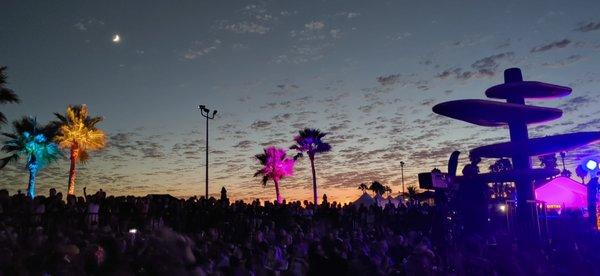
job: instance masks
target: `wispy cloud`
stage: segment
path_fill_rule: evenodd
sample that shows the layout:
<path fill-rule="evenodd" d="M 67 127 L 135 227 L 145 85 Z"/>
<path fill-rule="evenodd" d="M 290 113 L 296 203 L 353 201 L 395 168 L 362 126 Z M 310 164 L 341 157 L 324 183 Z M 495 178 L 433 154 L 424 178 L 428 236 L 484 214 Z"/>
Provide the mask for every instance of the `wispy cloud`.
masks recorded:
<path fill-rule="evenodd" d="M 584 23 L 579 26 L 579 27 L 575 29 L 575 31 L 584 32 L 588 32 L 600 30 L 600 22 L 587 22 L 589 23 Z"/>
<path fill-rule="evenodd" d="M 571 44 L 571 40 L 567 39 L 563 39 L 563 40 L 551 42 L 551 43 L 538 46 L 534 47 L 530 50 L 531 53 L 535 53 L 548 51 L 550 50 L 564 48 Z"/>
<path fill-rule="evenodd" d="M 509 60 L 515 57 L 514 52 L 504 52 L 479 59 L 472 63 L 469 70 L 463 69 L 459 67 L 450 68 L 443 71 L 437 74 L 436 77 L 443 79 L 448 79 L 446 78 L 453 77 L 459 80 L 467 80 L 473 77 L 492 77 L 496 75 L 499 66 L 503 60 Z"/>
<path fill-rule="evenodd" d="M 83 19 L 73 24 L 73 28 L 76 30 L 84 32 L 84 31 L 88 31 L 91 28 L 101 27 L 105 25 L 105 22 L 101 20 L 94 18 L 86 18 L 88 19 Z"/>
<path fill-rule="evenodd" d="M 377 82 L 384 86 L 388 86 L 397 84 L 400 80 L 400 74 L 393 74 L 389 75 L 381 76 L 377 77 Z"/>
<path fill-rule="evenodd" d="M 221 45 L 222 41 L 218 39 L 217 39 L 212 40 L 207 42 L 203 41 L 196 41 L 192 43 L 193 45 L 184 53 L 183 57 L 188 60 L 193 60 L 199 58 L 208 54 L 218 49 Z"/>

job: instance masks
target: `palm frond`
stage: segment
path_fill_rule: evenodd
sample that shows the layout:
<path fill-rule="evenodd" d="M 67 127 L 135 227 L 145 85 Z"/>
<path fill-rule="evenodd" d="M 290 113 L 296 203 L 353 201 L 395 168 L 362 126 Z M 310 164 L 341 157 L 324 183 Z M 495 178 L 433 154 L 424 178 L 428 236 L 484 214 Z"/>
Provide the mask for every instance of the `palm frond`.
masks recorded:
<path fill-rule="evenodd" d="M 87 151 L 83 150 L 79 152 L 78 161 L 84 164 L 86 164 L 90 157 Z"/>
<path fill-rule="evenodd" d="M 325 152 L 329 152 L 331 149 L 331 145 L 327 143 L 323 142 L 322 142 L 318 144 L 317 143 L 317 147 L 315 151 L 316 152 L 321 153 Z"/>
<path fill-rule="evenodd" d="M 67 123 L 68 121 L 66 117 L 59 113 L 55 112 L 54 114 L 58 119 L 59 121 L 63 123 Z"/>
<path fill-rule="evenodd" d="M 293 159 L 296 160 L 297 160 L 303 157 L 303 153 L 301 152 L 299 152 L 295 155 L 294 155 Z"/>
<path fill-rule="evenodd" d="M 7 157 L 0 159 L 0 169 L 3 169 L 7 164 L 11 162 L 15 162 L 18 161 L 19 157 L 18 154 L 14 154 Z"/>
<path fill-rule="evenodd" d="M 263 153 L 264 154 L 259 154 L 255 155 L 255 158 L 259 161 L 261 165 L 265 165 L 267 160 L 267 155 Z"/>
<path fill-rule="evenodd" d="M 0 103 L 18 103 L 21 101 L 20 100 L 16 93 L 12 90 L 3 86 L 6 84 L 5 77 L 5 75 L 0 72 L 0 75 L 2 75 L 3 80 L 0 81 Z"/>
<path fill-rule="evenodd" d="M 2 133 L 3 136 L 13 139 L 17 139 L 17 135 L 16 135 L 12 133 Z"/>
<path fill-rule="evenodd" d="M 95 125 L 100 122 L 103 121 L 103 117 L 88 117 L 87 119 L 86 117 L 84 124 L 89 127 L 91 128 L 95 128 Z"/>
<path fill-rule="evenodd" d="M 8 153 L 15 152 L 21 150 L 21 147 L 15 144 L 16 143 L 11 143 L 7 142 L 8 143 L 4 143 L 6 144 L 2 146 L 1 150 Z"/>
<path fill-rule="evenodd" d="M 45 135 L 48 139 L 53 140 L 56 135 L 58 134 L 60 127 L 60 123 L 58 122 L 51 122 L 45 125 L 40 128 L 39 132 Z"/>
<path fill-rule="evenodd" d="M 26 132 L 33 133 L 37 133 L 38 128 L 37 127 L 37 122 L 36 118 L 28 116 L 25 116 L 20 119 L 13 122 L 13 126 L 15 133 L 16 134 L 20 136 L 21 135 Z"/>
<path fill-rule="evenodd" d="M 269 179 L 269 177 L 265 176 L 263 176 L 262 182 L 263 186 L 267 186 L 266 185 Z"/>

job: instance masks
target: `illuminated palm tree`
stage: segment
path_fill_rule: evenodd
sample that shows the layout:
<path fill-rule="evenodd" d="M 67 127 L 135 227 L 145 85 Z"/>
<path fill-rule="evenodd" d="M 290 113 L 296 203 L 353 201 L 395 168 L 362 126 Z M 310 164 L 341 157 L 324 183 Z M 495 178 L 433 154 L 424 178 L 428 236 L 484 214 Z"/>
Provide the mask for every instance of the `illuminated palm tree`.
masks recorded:
<path fill-rule="evenodd" d="M 56 124 L 51 123 L 45 126 L 39 126 L 35 118 L 25 117 L 20 120 L 13 122 L 14 132 L 2 134 L 10 139 L 3 142 L 2 151 L 11 154 L 7 157 L 0 159 L 0 169 L 5 167 L 10 162 L 16 162 L 21 157 L 27 157 L 26 168 L 29 172 L 29 181 L 27 189 L 27 195 L 31 198 L 35 197 L 35 185 L 37 172 L 53 161 L 57 159 L 60 155 L 58 147 L 52 140 L 58 130 Z"/>
<path fill-rule="evenodd" d="M 312 172 L 313 195 L 315 206 L 318 204 L 317 199 L 318 199 L 317 190 L 316 176 L 315 165 L 315 154 L 327 152 L 331 150 L 331 146 L 327 143 L 321 139 L 328 134 L 323 132 L 317 129 L 313 129 L 307 128 L 298 132 L 300 133 L 294 139 L 297 143 L 289 148 L 298 151 L 298 154 L 293 158 L 296 159 L 302 157 L 304 152 L 309 156 Z"/>
<path fill-rule="evenodd" d="M 276 197 L 278 203 L 282 203 L 282 199 L 279 190 L 279 183 L 282 178 L 293 175 L 295 160 L 288 157 L 285 149 L 283 149 L 271 146 L 264 149 L 264 153 L 255 155 L 255 158 L 259 161 L 263 168 L 257 171 L 253 176 L 262 176 L 262 182 L 265 186 L 269 180 L 273 180 L 275 185 Z"/>
<path fill-rule="evenodd" d="M 0 68 L 0 104 L 13 103 L 18 103 L 19 99 L 17 95 L 10 89 L 5 86 L 7 77 L 4 71 L 8 68 L 4 66 Z M 6 123 L 6 119 L 5 115 L 1 112 L 0 113 L 0 124 L 4 124 Z"/>
<path fill-rule="evenodd" d="M 89 157 L 88 152 L 101 149 L 105 146 L 106 138 L 104 132 L 96 128 L 96 124 L 102 121 L 102 117 L 89 117 L 87 105 L 79 105 L 75 106 L 68 106 L 66 116 L 56 113 L 54 114 L 59 120 L 58 124 L 59 126 L 58 134 L 56 135 L 55 140 L 61 148 L 70 150 L 70 165 L 68 185 L 68 195 L 75 195 L 76 167 L 76 162 L 86 162 Z"/>

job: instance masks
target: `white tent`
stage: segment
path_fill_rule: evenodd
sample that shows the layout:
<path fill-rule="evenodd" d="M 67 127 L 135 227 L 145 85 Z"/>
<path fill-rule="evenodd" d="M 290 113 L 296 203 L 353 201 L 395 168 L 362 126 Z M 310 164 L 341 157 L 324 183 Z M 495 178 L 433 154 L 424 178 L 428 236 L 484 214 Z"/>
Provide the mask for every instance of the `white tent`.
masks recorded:
<path fill-rule="evenodd" d="M 375 204 L 375 200 L 367 193 L 363 193 L 354 203 L 355 206 L 360 207 L 361 205 L 368 206 Z"/>

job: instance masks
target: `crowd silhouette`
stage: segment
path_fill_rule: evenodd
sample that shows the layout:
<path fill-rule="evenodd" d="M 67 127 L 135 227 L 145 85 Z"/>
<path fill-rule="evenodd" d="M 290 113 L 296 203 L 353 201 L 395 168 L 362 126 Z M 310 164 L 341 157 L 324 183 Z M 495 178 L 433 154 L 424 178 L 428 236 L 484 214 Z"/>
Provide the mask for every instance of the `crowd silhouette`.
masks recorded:
<path fill-rule="evenodd" d="M 436 229 L 438 216 L 434 207 L 409 201 L 397 206 L 390 204 L 383 208 L 324 202 L 317 207 L 311 202 L 228 202 L 226 191 L 222 190 L 220 199 L 191 198 L 184 200 L 165 195 L 133 196 L 108 196 L 101 190 L 92 195 L 64 197 L 52 188 L 48 196 L 38 196 L 32 199 L 21 193 L 11 195 L 5 190 L 0 190 L 0 274 L 7 275 L 307 275 L 564 275 L 568 274 L 599 275 L 595 265 L 600 259 L 594 252 L 600 242 L 595 232 L 578 235 L 564 234 L 544 248 L 518 248 L 506 233 L 496 232 L 492 240 L 476 236 L 461 236 L 459 223 Z"/>

